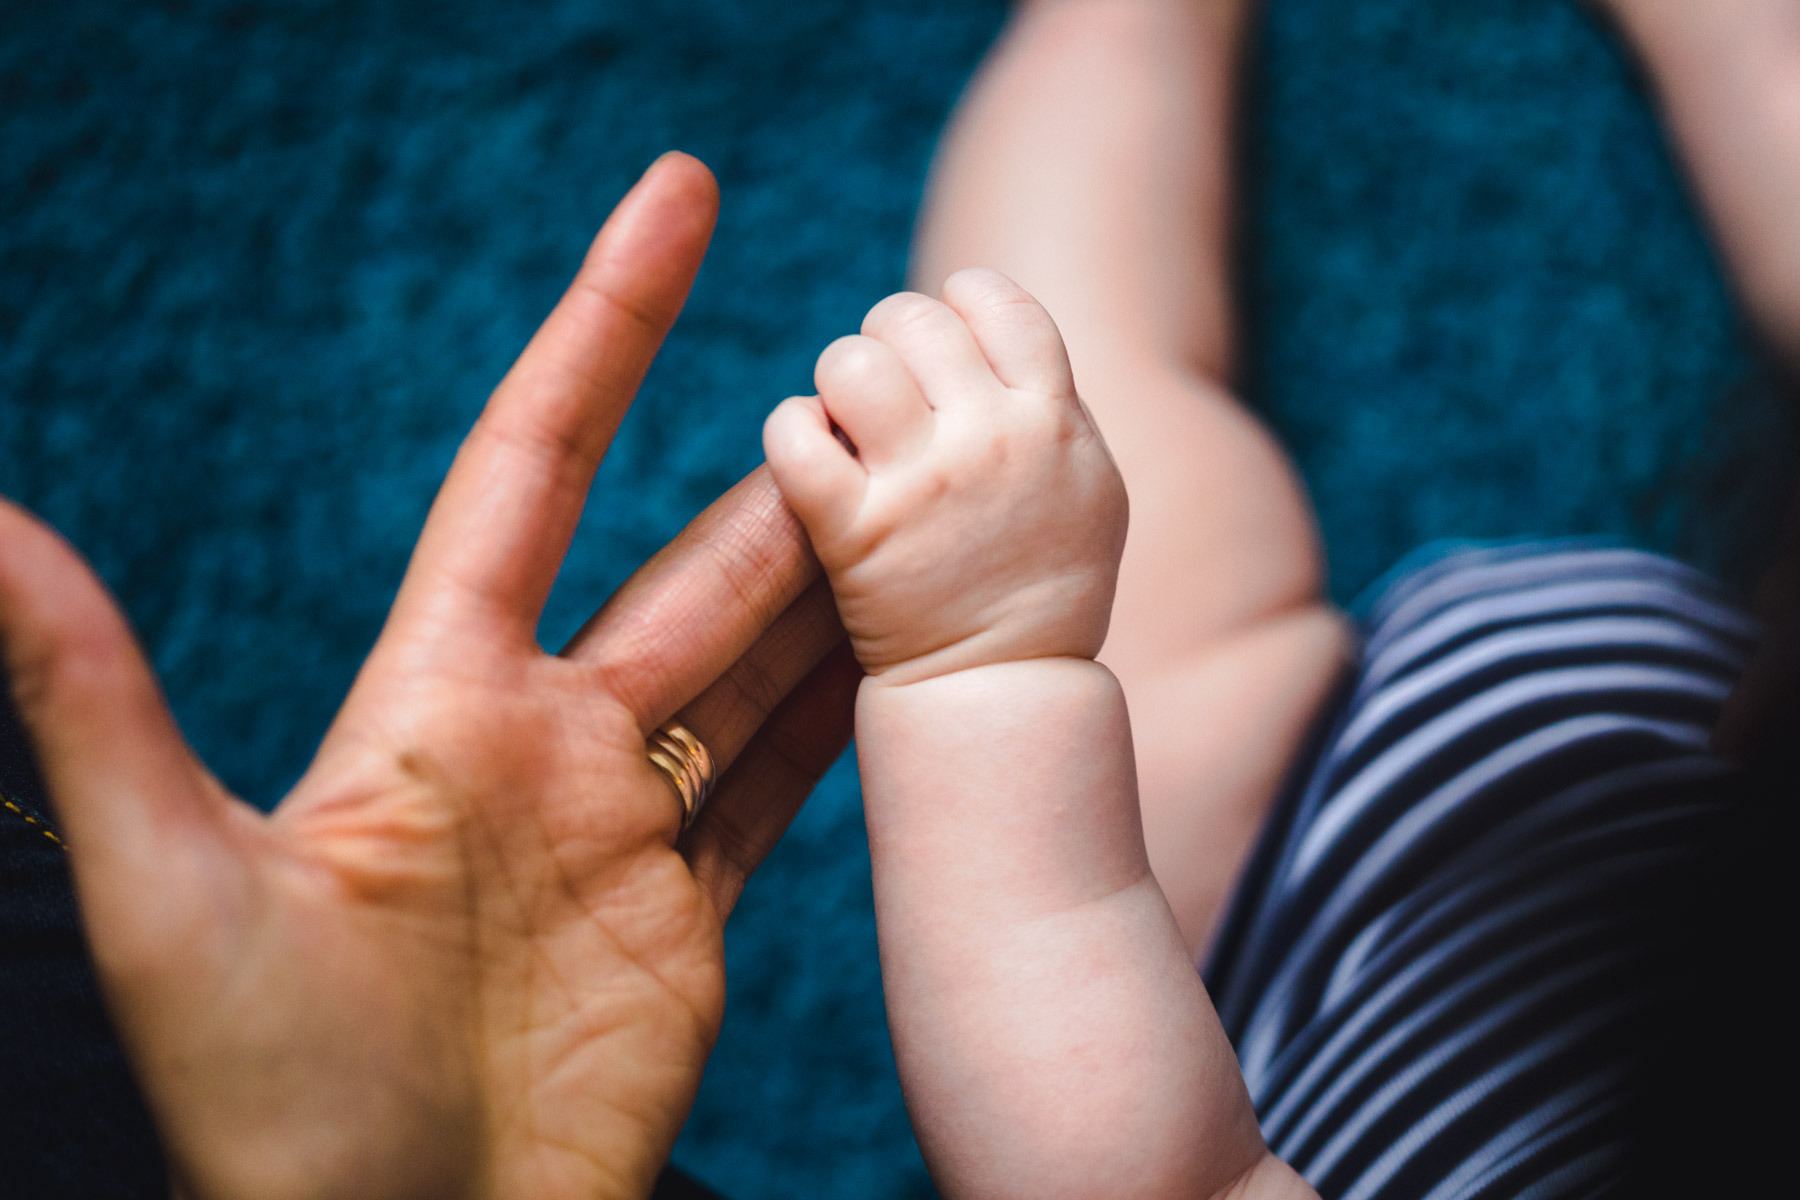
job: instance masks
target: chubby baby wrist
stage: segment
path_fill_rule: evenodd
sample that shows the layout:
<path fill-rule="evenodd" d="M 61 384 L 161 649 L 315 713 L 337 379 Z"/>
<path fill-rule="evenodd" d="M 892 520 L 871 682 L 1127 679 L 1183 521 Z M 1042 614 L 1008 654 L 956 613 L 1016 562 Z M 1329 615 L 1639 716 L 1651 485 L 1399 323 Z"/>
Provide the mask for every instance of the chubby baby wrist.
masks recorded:
<path fill-rule="evenodd" d="M 984 681 L 996 675 L 1010 675 L 1017 671 L 1029 674 L 1066 670 L 1098 672 L 1110 680 L 1112 673 L 1092 655 L 1077 653 L 1052 653 L 991 657 L 935 652 L 915 658 L 871 668 L 865 663 L 862 687 L 891 691 L 922 688 L 926 685 L 954 686 L 963 681 Z"/>
<path fill-rule="evenodd" d="M 896 670 L 865 677 L 858 694 L 858 739 L 878 734 L 879 728 L 911 728 L 923 736 L 928 728 L 940 731 L 935 736 L 974 732 L 1030 740 L 1031 735 L 1085 738 L 1125 711 L 1124 691 L 1108 667 L 1086 656 L 1049 655 L 1031 658 L 978 662 L 914 674 Z"/>

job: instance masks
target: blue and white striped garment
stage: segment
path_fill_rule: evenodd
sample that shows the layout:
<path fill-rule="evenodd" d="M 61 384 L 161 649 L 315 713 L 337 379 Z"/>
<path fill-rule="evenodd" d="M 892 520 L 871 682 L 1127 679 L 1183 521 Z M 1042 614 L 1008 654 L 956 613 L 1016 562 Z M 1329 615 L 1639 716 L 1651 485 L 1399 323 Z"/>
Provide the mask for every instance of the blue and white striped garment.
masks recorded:
<path fill-rule="evenodd" d="M 1364 658 L 1310 771 L 1286 796 L 1246 873 L 1206 975 L 1271 1147 L 1331 1200 L 1590 1197 L 1616 1187 L 1625 1148 L 1629 1066 L 1645 996 L 1645 914 L 1693 859 L 1715 816 L 1728 764 L 1707 752 L 1710 729 L 1755 640 L 1754 624 L 1700 574 L 1641 551 L 1565 544 L 1460 550 L 1390 584 L 1368 613 Z"/>

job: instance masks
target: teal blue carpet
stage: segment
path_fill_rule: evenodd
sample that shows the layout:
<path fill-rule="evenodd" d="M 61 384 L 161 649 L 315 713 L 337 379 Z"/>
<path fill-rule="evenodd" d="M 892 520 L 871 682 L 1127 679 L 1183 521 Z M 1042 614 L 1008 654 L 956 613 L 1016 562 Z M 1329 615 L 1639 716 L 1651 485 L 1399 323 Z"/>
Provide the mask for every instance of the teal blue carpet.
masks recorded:
<path fill-rule="evenodd" d="M 603 214 L 656 153 L 675 145 L 705 157 L 724 185 L 723 224 L 687 314 L 621 434 L 542 627 L 556 645 L 630 570 L 759 457 L 759 422 L 772 403 L 807 387 L 813 355 L 901 281 L 908 230 L 936 130 L 1003 14 L 996 2 L 820 0 L 297 2 L 65 0 L 0 7 L 0 489 L 51 519 L 96 563 L 144 635 L 187 733 L 230 785 L 267 806 L 297 777 L 377 630 L 434 487 L 483 399 L 558 294 Z M 1349 597 L 1411 546 L 1430 537 L 1598 533 L 1673 552 L 1741 580 L 1759 559 L 1790 441 L 1638 82 L 1606 36 L 1565 0 L 1275 0 L 1248 90 L 1243 288 L 1250 320 L 1248 390 L 1295 452 L 1318 501 L 1338 597 Z M 677 1161 L 742 1200 L 931 1195 L 905 1121 L 881 1015 L 866 855 L 852 770 L 840 764 L 747 895 L 730 931 L 731 1013 Z"/>

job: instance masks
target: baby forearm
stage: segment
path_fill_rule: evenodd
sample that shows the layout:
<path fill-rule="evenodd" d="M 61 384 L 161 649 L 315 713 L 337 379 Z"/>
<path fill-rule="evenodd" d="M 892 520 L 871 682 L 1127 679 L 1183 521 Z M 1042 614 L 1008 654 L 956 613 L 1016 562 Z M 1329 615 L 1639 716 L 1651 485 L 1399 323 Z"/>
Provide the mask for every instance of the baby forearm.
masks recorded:
<path fill-rule="evenodd" d="M 902 1080 L 921 1144 L 948 1195 L 1210 1195 L 1250 1172 L 1265 1153 L 1229 1047 L 1146 860 L 1138 818 L 1131 742 L 1122 693 L 1110 673 L 1091 661 L 1055 658 L 998 663 L 899 686 L 869 679 L 859 699 L 858 735 L 874 869 L 884 982 Z"/>

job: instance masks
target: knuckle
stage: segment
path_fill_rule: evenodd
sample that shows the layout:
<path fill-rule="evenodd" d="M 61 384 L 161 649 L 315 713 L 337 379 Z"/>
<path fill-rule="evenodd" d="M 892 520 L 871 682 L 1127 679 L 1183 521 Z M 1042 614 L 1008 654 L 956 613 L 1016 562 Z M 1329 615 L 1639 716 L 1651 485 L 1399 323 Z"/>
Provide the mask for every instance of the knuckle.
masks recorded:
<path fill-rule="evenodd" d="M 55 691 L 54 683 L 60 676 L 59 657 L 52 647 L 36 641 L 21 644 L 8 638 L 4 676 L 0 674 L 0 686 L 9 686 L 12 703 L 28 723 L 50 708 Z"/>
<path fill-rule="evenodd" d="M 786 693 L 783 682 L 763 659 L 753 651 L 737 661 L 723 677 L 757 721 L 761 720 L 776 707 Z"/>
<path fill-rule="evenodd" d="M 670 319 L 660 310 L 627 293 L 618 286 L 604 263 L 590 265 L 578 273 L 572 285 L 572 292 L 583 301 L 609 313 L 641 336 L 659 338 L 666 332 Z"/>
<path fill-rule="evenodd" d="M 1047 315 L 1040 305 L 1028 294 L 1016 288 L 994 288 L 983 292 L 976 301 L 989 319 L 1024 328 L 1039 328 L 1047 322 Z"/>
<path fill-rule="evenodd" d="M 922 473 L 918 486 L 925 504 L 934 504 L 956 492 L 959 477 L 962 473 L 946 463 L 934 462 Z M 982 444 L 981 456 L 990 462 L 1004 461 L 1005 452 L 995 441 L 990 440 Z"/>
<path fill-rule="evenodd" d="M 983 268 L 969 268 L 957 272 L 946 281 L 944 291 L 947 298 L 954 298 L 975 307 L 994 318 L 1025 324 L 1036 324 L 1048 319 L 1045 310 L 1033 296 L 1010 278 L 994 270 Z"/>
<path fill-rule="evenodd" d="M 753 871 L 761 857 L 757 841 L 728 807 L 714 805 L 708 816 L 708 834 L 714 841 L 720 859 L 733 874 L 735 883 L 741 884 Z"/>
<path fill-rule="evenodd" d="M 1024 291 L 1007 276 L 991 268 L 979 267 L 961 268 L 947 277 L 942 289 L 944 293 L 983 302 L 990 296 L 1011 294 L 1021 296 L 1025 295 Z"/>
<path fill-rule="evenodd" d="M 729 544 L 716 540 L 700 542 L 706 562 L 737 611 L 747 614 L 754 620 L 767 625 L 787 602 L 786 588 L 782 587 L 782 564 L 774 549 L 747 537 L 742 543 Z"/>
<path fill-rule="evenodd" d="M 13 703 L 28 723 L 48 722 L 69 708 L 114 703 L 130 677 L 123 668 L 136 649 L 115 618 L 90 606 L 73 605 L 66 611 L 37 613 L 40 624 L 33 636 L 5 637 L 5 669 L 0 672 L 0 686 L 10 685 Z"/>
<path fill-rule="evenodd" d="M 918 293 L 902 292 L 887 297 L 871 309 L 864 322 L 863 331 L 866 335 L 875 336 L 900 334 L 934 320 L 940 303 Z"/>
<path fill-rule="evenodd" d="M 851 335 L 837 339 L 821 353 L 815 370 L 815 383 L 822 392 L 856 385 L 877 373 L 881 367 L 880 344 L 873 339 L 863 335 Z"/>
<path fill-rule="evenodd" d="M 564 486 L 579 486 L 588 461 L 599 454 L 591 432 L 548 417 L 544 414 L 520 410 L 489 410 L 478 418 L 469 436 L 470 442 L 484 447 L 500 458 L 514 460 L 526 477 L 544 477 Z"/>
<path fill-rule="evenodd" d="M 798 730 L 785 727 L 774 727 L 764 733 L 764 744 L 769 754 L 787 773 L 791 783 L 809 787 L 818 782 L 836 759 L 839 748 L 834 741 L 806 735 Z"/>
<path fill-rule="evenodd" d="M 1049 398 L 1033 398 L 1015 406 L 1009 414 L 1009 435 L 1021 445 L 1039 453 L 1062 453 L 1076 440 L 1079 430 L 1067 407 Z"/>

